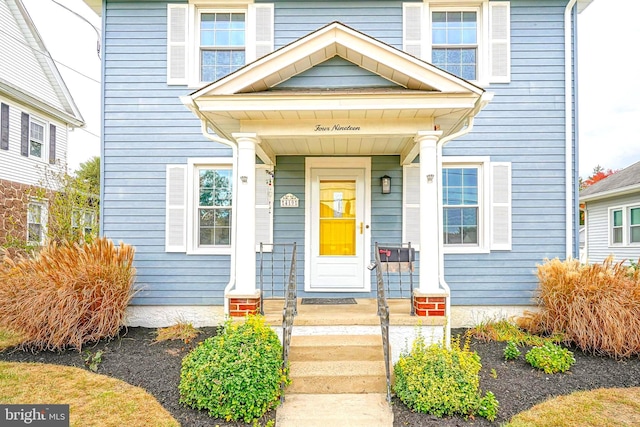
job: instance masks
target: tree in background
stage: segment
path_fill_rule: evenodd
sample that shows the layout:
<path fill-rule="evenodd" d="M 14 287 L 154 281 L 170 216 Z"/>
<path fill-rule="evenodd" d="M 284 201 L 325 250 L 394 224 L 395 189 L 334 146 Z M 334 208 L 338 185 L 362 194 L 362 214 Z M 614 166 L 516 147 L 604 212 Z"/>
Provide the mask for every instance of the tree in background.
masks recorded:
<path fill-rule="evenodd" d="M 91 193 L 97 196 L 100 194 L 100 157 L 94 155 L 94 157 L 85 162 L 81 164 L 79 168 L 75 173 L 77 179 L 87 183 L 89 187 Z"/>
<path fill-rule="evenodd" d="M 588 178 L 584 179 L 580 176 L 580 190 L 588 187 L 617 172 L 619 170 L 615 170 L 609 169 L 605 170 L 602 166 L 598 165 L 593 168 L 593 172 Z"/>
<path fill-rule="evenodd" d="M 598 165 L 593 168 L 593 172 L 588 178 L 584 179 L 581 176 L 579 179 L 579 189 L 582 190 L 619 171 L 610 169 L 605 170 L 602 166 Z M 585 219 L 584 204 L 580 204 L 580 226 L 584 225 Z"/>
<path fill-rule="evenodd" d="M 47 218 L 42 230 L 46 242 L 55 241 L 59 242 L 63 241 L 81 243 L 93 241 L 98 235 L 98 217 L 100 185 L 99 180 L 100 160 L 97 156 L 80 165 L 75 176 L 65 172 L 56 172 L 45 168 L 41 173 L 41 179 L 38 187 L 32 187 L 25 191 L 23 205 L 27 206 L 29 200 L 41 201 L 46 204 L 45 214 Z M 29 254 L 39 250 L 39 244 L 27 241 L 27 234 L 24 230 L 25 218 L 33 212 L 25 212 L 17 207 L 6 212 L 6 223 L 10 225 L 5 241 L 0 247 L 15 253 Z"/>

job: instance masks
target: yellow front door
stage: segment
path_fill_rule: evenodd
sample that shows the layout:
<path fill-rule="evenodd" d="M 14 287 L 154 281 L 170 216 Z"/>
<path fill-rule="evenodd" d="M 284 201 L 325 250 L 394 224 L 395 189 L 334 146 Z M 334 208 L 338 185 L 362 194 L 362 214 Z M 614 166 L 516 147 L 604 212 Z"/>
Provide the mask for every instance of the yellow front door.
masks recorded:
<path fill-rule="evenodd" d="M 370 287 L 364 277 L 365 236 L 368 230 L 365 220 L 366 193 L 365 188 L 365 170 L 357 168 L 351 169 L 337 169 L 320 168 L 311 170 L 311 237 L 311 273 L 308 291 L 368 291 Z"/>

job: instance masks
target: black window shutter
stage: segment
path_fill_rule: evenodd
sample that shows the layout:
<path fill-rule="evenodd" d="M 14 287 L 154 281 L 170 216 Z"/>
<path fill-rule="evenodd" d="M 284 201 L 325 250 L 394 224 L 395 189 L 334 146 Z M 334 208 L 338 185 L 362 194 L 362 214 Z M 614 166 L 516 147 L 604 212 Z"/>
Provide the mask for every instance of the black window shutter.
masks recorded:
<path fill-rule="evenodd" d="M 51 164 L 55 164 L 56 158 L 56 126 L 52 124 L 50 124 L 49 143 L 49 163 Z"/>
<path fill-rule="evenodd" d="M 29 114 L 23 112 L 21 115 L 21 155 L 27 157 L 28 157 L 29 153 Z"/>
<path fill-rule="evenodd" d="M 9 146 L 9 105 L 2 103 L 0 106 L 0 149 L 8 150 Z"/>

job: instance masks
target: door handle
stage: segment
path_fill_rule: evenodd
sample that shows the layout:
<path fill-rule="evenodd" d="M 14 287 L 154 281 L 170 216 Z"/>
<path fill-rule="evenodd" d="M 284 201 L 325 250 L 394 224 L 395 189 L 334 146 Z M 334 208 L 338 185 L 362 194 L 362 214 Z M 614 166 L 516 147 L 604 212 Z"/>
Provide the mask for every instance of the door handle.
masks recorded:
<path fill-rule="evenodd" d="M 360 222 L 360 234 L 363 234 L 364 232 L 364 223 L 362 222 Z"/>

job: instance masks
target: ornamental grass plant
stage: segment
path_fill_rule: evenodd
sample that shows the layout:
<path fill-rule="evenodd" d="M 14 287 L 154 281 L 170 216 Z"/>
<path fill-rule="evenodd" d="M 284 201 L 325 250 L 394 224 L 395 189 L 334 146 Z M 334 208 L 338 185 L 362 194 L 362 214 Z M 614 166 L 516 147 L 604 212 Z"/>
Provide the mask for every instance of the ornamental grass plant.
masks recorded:
<path fill-rule="evenodd" d="M 573 344 L 586 352 L 618 358 L 625 358 L 640 354 L 640 309 L 640 269 L 627 266 L 622 262 L 614 263 L 610 256 L 603 263 L 585 265 L 574 259 L 563 261 L 558 259 L 548 260 L 538 267 L 537 274 L 539 281 L 538 313 L 528 313 L 518 321 L 519 326 L 532 333 L 546 335 L 563 334 L 565 342 Z"/>
<path fill-rule="evenodd" d="M 132 289 L 135 273 L 133 266 L 134 247 L 121 243 L 117 248 L 110 239 L 100 238 L 89 244 L 50 243 L 33 257 L 17 256 L 13 258 L 7 255 L 0 265 L 0 326 L 20 333 L 24 338 L 21 347 L 34 351 L 45 350 L 60 350 L 71 347 L 80 351 L 84 344 L 115 336 L 124 324 L 125 310 L 133 295 Z"/>

